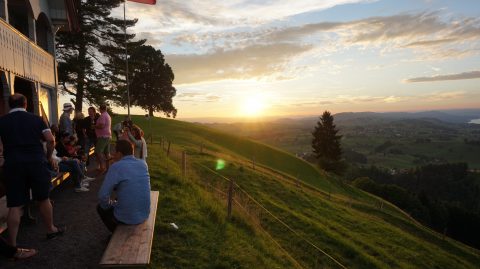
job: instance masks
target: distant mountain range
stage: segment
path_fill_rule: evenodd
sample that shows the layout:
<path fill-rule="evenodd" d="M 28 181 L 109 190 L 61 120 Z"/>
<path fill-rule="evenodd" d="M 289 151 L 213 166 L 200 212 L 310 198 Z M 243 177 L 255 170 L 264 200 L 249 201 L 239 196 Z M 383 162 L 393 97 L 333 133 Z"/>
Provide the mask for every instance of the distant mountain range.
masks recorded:
<path fill-rule="evenodd" d="M 462 110 L 440 110 L 416 112 L 385 112 L 381 113 L 377 112 L 346 112 L 334 114 L 335 122 L 340 125 L 349 125 L 382 123 L 383 122 L 395 120 L 409 119 L 436 120 L 451 123 L 461 124 L 470 122 L 471 120 L 480 119 L 480 109 L 466 109 Z M 318 119 L 318 117 L 305 117 L 303 118 L 284 118 L 276 120 L 276 122 L 295 124 L 304 124 L 313 125 Z"/>

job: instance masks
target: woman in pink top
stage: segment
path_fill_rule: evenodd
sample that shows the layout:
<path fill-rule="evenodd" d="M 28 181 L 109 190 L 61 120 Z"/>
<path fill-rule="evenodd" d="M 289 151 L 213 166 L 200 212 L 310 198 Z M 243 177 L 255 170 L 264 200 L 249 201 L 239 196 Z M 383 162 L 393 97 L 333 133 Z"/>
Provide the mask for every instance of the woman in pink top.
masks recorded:
<path fill-rule="evenodd" d="M 97 138 L 97 142 L 95 148 L 95 152 L 100 165 L 99 174 L 106 172 L 106 159 L 109 158 L 110 152 L 111 128 L 111 118 L 108 113 L 106 105 L 102 104 L 100 107 L 100 117 L 96 120 L 95 131 Z"/>

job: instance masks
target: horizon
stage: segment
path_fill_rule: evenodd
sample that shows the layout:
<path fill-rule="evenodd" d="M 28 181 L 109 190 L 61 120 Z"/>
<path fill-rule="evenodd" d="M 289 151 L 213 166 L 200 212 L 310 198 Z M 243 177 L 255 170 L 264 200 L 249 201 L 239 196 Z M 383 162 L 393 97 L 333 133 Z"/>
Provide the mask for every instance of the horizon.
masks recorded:
<path fill-rule="evenodd" d="M 313 114 L 309 115 L 285 115 L 257 117 L 195 117 L 169 118 L 162 115 L 156 115 L 159 113 L 155 113 L 153 117 L 158 117 L 168 119 L 184 121 L 196 123 L 207 124 L 222 124 L 245 123 L 257 123 L 268 122 L 285 119 L 303 119 L 320 117 L 322 113 L 317 115 Z M 340 112 L 332 113 L 333 116 L 340 114 L 349 113 L 373 113 L 377 114 L 398 113 L 405 113 L 410 114 L 430 112 L 441 112 L 445 113 L 450 112 L 472 111 L 479 112 L 478 118 L 472 119 L 470 123 L 480 124 L 480 108 L 464 108 L 458 109 L 453 109 L 424 110 L 400 111 L 344 111 Z M 128 115 L 122 112 L 114 111 L 115 114 L 120 115 Z M 145 116 L 146 113 L 141 114 L 137 114 L 131 113 L 131 115 L 136 116 Z"/>
<path fill-rule="evenodd" d="M 404 1 L 382 0 L 350 0 L 265 2 L 242 0 L 232 3 L 211 0 L 180 3 L 160 0 L 154 7 L 127 1 L 127 19 L 139 18 L 138 24 L 130 30 L 139 38 L 147 38 L 147 44 L 161 50 L 175 74 L 174 85 L 178 91 L 172 102 L 178 110 L 177 119 L 218 117 L 258 119 L 268 117 L 281 117 L 318 115 L 327 110 L 333 113 L 366 111 L 383 112 L 463 109 L 480 107 L 480 12 L 475 1 L 411 0 Z M 114 10 L 113 15 L 123 17 L 123 6 Z M 143 114 L 143 110 L 132 106 L 132 114 Z M 114 107 L 116 113 L 126 112 L 125 108 Z"/>

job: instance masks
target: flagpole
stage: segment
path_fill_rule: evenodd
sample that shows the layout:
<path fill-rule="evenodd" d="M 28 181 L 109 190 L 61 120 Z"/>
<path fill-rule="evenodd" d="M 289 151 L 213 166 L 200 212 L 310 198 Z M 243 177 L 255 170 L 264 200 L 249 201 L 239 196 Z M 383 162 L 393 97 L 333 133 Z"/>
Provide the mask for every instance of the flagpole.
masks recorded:
<path fill-rule="evenodd" d="M 128 0 L 124 0 L 124 27 L 125 47 L 125 52 L 126 72 L 126 85 L 127 91 L 128 113 L 128 117 L 130 117 L 130 101 L 129 82 L 129 69 L 128 60 L 127 35 L 126 16 L 126 1 Z"/>

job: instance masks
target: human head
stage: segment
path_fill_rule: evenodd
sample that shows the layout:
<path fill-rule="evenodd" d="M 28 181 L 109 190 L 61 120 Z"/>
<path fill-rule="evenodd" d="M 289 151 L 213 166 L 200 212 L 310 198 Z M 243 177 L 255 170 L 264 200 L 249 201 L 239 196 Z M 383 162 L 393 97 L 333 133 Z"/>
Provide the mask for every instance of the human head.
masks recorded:
<path fill-rule="evenodd" d="M 71 103 L 64 103 L 63 106 L 63 111 L 68 113 L 70 114 L 72 113 L 74 109 Z"/>
<path fill-rule="evenodd" d="M 106 111 L 107 111 L 107 105 L 106 104 L 102 104 L 101 106 L 100 104 L 99 110 L 100 108 L 100 112 L 102 112 L 102 113 Z"/>
<path fill-rule="evenodd" d="M 132 155 L 133 155 L 133 146 L 129 141 L 121 139 L 116 142 L 115 149 L 115 156 L 118 160 L 119 159 L 125 156 Z"/>
<path fill-rule="evenodd" d="M 96 109 L 95 108 L 91 106 L 91 107 L 88 108 L 88 113 L 90 117 L 94 117 L 96 112 Z"/>
<path fill-rule="evenodd" d="M 67 132 L 64 132 L 60 133 L 60 138 L 63 144 L 68 144 L 70 141 L 70 134 Z"/>
<path fill-rule="evenodd" d="M 27 99 L 24 95 L 17 93 L 15 93 L 9 97 L 8 102 L 10 109 L 18 108 L 22 108 L 26 109 L 27 107 Z"/>
<path fill-rule="evenodd" d="M 134 125 L 132 129 L 133 133 L 133 135 L 137 140 L 142 139 L 140 138 L 144 136 L 144 133 L 140 127 L 136 125 Z"/>

